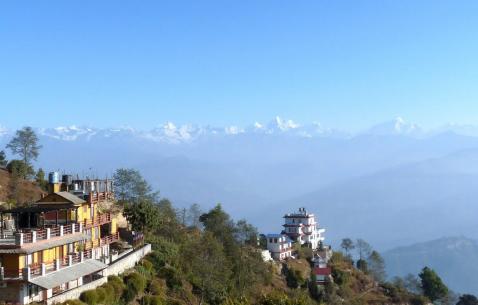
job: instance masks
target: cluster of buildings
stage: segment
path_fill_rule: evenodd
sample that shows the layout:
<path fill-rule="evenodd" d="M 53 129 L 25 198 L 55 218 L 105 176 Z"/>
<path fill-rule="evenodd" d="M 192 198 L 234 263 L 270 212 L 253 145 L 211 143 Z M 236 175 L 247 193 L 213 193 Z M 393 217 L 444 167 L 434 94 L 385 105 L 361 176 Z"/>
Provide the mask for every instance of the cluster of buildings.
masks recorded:
<path fill-rule="evenodd" d="M 327 278 L 331 276 L 331 269 L 326 265 L 331 256 L 332 252 L 330 247 L 323 245 L 325 229 L 320 227 L 314 215 L 310 213 L 304 208 L 299 208 L 298 212 L 290 213 L 284 216 L 285 220 L 283 226 L 284 228 L 280 234 L 270 234 L 266 235 L 268 252 L 266 256 L 270 255 L 273 260 L 283 260 L 295 257 L 293 245 L 298 245 L 302 247 L 308 247 L 312 249 L 314 255 L 312 259 L 314 266 L 314 272 L 316 276 L 318 284 L 324 284 Z"/>
<path fill-rule="evenodd" d="M 150 245 L 143 245 L 142 233 L 129 231 L 126 227 L 120 228 L 118 224 L 119 213 L 107 208 L 107 203 L 113 204 L 114 199 L 113 180 L 74 179 L 69 175 L 59 176 L 57 172 L 49 174 L 49 192 L 34 204 L 24 207 L 0 211 L 0 303 L 27 304 L 34 302 L 42 302 L 46 304 L 52 304 L 76 297 L 83 291 L 102 285 L 110 274 L 117 274 L 130 267 L 150 251 Z"/>

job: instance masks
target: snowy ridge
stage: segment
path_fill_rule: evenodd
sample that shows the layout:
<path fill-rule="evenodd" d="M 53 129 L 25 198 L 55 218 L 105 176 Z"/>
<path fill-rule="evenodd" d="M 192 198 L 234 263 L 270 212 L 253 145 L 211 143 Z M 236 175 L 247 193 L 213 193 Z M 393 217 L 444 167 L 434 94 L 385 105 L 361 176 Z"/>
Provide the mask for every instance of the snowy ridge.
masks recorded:
<path fill-rule="evenodd" d="M 75 125 L 36 129 L 40 136 L 63 141 L 74 141 L 81 140 L 88 141 L 94 138 L 135 138 L 158 142 L 174 144 L 185 143 L 190 143 L 198 139 L 208 137 L 225 137 L 257 135 L 272 136 L 289 136 L 307 138 L 325 137 L 346 139 L 352 137 L 352 133 L 324 126 L 319 122 L 314 122 L 307 124 L 301 124 L 289 119 L 284 119 L 278 116 L 267 123 L 257 122 L 245 127 L 234 125 L 222 127 L 217 127 L 189 124 L 178 125 L 169 121 L 150 130 L 140 130 L 127 126 L 115 128 L 99 128 Z M 447 132 L 452 132 L 460 135 L 478 137 L 478 126 L 472 125 L 449 124 L 433 130 L 426 131 L 416 124 L 408 122 L 398 116 L 396 119 L 376 125 L 357 135 L 390 136 L 403 136 L 421 138 Z M 0 138 L 4 138 L 13 134 L 13 129 L 0 125 Z"/>

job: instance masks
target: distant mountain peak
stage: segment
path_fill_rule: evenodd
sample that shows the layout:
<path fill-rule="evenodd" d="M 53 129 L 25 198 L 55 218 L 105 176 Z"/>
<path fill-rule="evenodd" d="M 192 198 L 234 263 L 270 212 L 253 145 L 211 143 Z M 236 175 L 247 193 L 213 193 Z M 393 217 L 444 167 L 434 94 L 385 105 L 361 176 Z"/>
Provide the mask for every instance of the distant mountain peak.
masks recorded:
<path fill-rule="evenodd" d="M 417 136 L 422 134 L 423 132 L 420 126 L 414 123 L 410 123 L 404 120 L 402 117 L 399 116 L 393 120 L 378 124 L 369 129 L 366 133 L 374 135 L 404 135 Z"/>

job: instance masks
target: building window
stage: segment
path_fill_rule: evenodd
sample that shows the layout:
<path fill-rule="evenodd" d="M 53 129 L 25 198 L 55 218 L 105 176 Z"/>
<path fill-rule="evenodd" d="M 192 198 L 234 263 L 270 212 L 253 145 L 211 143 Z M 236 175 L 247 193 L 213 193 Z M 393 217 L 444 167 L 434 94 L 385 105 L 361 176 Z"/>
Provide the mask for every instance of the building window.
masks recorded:
<path fill-rule="evenodd" d="M 274 243 L 277 243 L 277 238 L 274 238 Z"/>

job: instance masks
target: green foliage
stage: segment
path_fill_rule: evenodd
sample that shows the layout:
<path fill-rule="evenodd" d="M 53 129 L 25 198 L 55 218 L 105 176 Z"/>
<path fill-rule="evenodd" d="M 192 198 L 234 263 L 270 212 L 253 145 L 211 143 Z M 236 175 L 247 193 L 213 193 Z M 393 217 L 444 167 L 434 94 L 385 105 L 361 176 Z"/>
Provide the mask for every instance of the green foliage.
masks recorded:
<path fill-rule="evenodd" d="M 158 272 L 158 274 L 160 277 L 165 279 L 166 281 L 167 286 L 171 289 L 177 289 L 181 287 L 182 287 L 182 280 L 178 270 L 173 267 L 167 266 L 163 266 L 165 267 L 160 268 Z"/>
<path fill-rule="evenodd" d="M 25 127 L 20 130 L 17 130 L 15 135 L 7 145 L 6 148 L 11 150 L 12 154 L 20 156 L 25 164 L 30 165 L 32 160 L 36 160 L 39 154 L 39 150 L 43 147 L 38 144 L 39 141 L 37 136 L 31 127 Z"/>
<path fill-rule="evenodd" d="M 125 277 L 125 281 L 127 289 L 128 290 L 132 291 L 136 295 L 140 293 L 145 292 L 144 291 L 146 287 L 146 280 L 144 276 L 136 272 L 134 272 Z"/>
<path fill-rule="evenodd" d="M 150 201 L 145 199 L 140 199 L 138 202 L 125 204 L 123 214 L 126 218 L 133 229 L 138 231 L 147 232 L 158 225 L 159 213 L 157 206 Z"/>
<path fill-rule="evenodd" d="M 152 192 L 152 188 L 146 180 L 142 176 L 138 170 L 132 169 L 121 168 L 117 169 L 113 177 L 114 181 L 115 192 L 120 202 L 125 203 L 135 203 L 141 201 L 148 201 L 155 202 L 159 194 L 156 192 Z"/>
<path fill-rule="evenodd" d="M 430 303 L 430 301 L 425 296 L 421 295 L 414 295 L 409 299 L 409 303 L 412 305 L 426 305 Z"/>
<path fill-rule="evenodd" d="M 72 300 L 68 300 L 60 304 L 65 305 L 85 305 L 85 303 L 83 303 L 83 302 L 79 300 L 74 299 Z M 32 304 L 31 302 L 30 304 Z"/>
<path fill-rule="evenodd" d="M 356 268 L 365 273 L 368 273 L 368 265 L 367 261 L 363 259 L 359 259 L 356 263 Z"/>
<path fill-rule="evenodd" d="M 188 264 L 186 271 L 195 291 L 200 297 L 205 299 L 208 303 L 215 304 L 219 304 L 223 302 L 227 296 L 227 292 L 232 274 L 230 267 L 224 252 L 224 249 L 220 242 L 215 238 L 211 232 L 205 232 L 200 239 L 192 240 L 189 245 L 183 249 L 184 257 L 183 255 L 184 264 Z"/>
<path fill-rule="evenodd" d="M 346 255 L 349 256 L 350 254 L 350 250 L 354 249 L 355 247 L 354 242 L 349 238 L 344 238 L 343 240 L 342 238 L 341 246 L 345 251 Z"/>
<path fill-rule="evenodd" d="M 153 265 L 154 269 L 158 270 L 162 267 L 168 264 L 172 266 L 176 266 L 179 264 L 179 260 L 180 252 L 178 243 L 175 243 L 167 240 L 163 237 L 155 235 L 153 236 L 149 235 L 146 240 L 151 243 L 153 252 L 146 259 L 150 261 Z"/>
<path fill-rule="evenodd" d="M 286 282 L 288 287 L 293 288 L 298 288 L 304 285 L 305 281 L 300 271 L 292 268 L 288 268 L 286 271 Z"/>
<path fill-rule="evenodd" d="M 465 294 L 459 297 L 459 301 L 455 304 L 458 305 L 478 305 L 478 299 L 476 296 L 469 294 Z"/>
<path fill-rule="evenodd" d="M 440 299 L 446 297 L 448 293 L 448 289 L 442 281 L 440 277 L 437 275 L 435 271 L 427 267 L 424 267 L 419 275 L 421 282 L 421 287 L 425 296 L 429 298 L 433 302 Z"/>
<path fill-rule="evenodd" d="M 370 244 L 368 244 L 365 240 L 361 239 L 357 239 L 355 245 L 359 256 L 359 260 L 363 260 L 370 255 L 370 254 L 372 250 Z"/>
<path fill-rule="evenodd" d="M 35 180 L 38 185 L 42 190 L 47 191 L 48 189 L 48 183 L 45 179 L 45 173 L 43 169 L 41 168 L 39 168 L 35 176 Z"/>
<path fill-rule="evenodd" d="M 95 290 L 86 290 L 88 291 L 84 291 L 80 296 L 80 300 L 89 305 L 94 305 L 98 304 L 98 296 Z"/>
<path fill-rule="evenodd" d="M 166 304 L 165 300 L 161 296 L 157 296 L 153 295 L 154 296 L 149 295 L 145 295 L 142 299 L 142 305 L 164 305 Z"/>
<path fill-rule="evenodd" d="M 97 289 L 96 287 L 97 303 L 100 304 L 108 304 L 108 298 L 106 290 L 102 287 L 98 287 Z"/>
<path fill-rule="evenodd" d="M 288 295 L 283 292 L 275 291 L 273 291 L 273 292 L 267 295 L 263 295 L 260 299 L 258 303 L 258 305 L 305 305 L 310 304 L 308 300 L 304 295 L 293 298 L 289 297 Z"/>
<path fill-rule="evenodd" d="M 150 294 L 164 297 L 166 293 L 166 288 L 161 281 L 157 279 L 153 279 L 149 284 L 148 287 L 148 291 Z"/>
<path fill-rule="evenodd" d="M 7 165 L 7 169 L 12 175 L 12 179 L 24 178 L 25 179 L 29 177 L 34 174 L 33 168 L 22 160 L 11 160 Z"/>
<path fill-rule="evenodd" d="M 7 158 L 6 160 L 6 155 L 4 151 L 2 151 L 4 150 L 0 151 L 0 168 L 5 168 L 7 166 L 8 162 Z"/>
<path fill-rule="evenodd" d="M 374 250 L 371 253 L 368 257 L 367 261 L 368 265 L 368 270 L 375 280 L 379 282 L 384 282 L 386 278 L 385 268 L 385 264 L 384 260 L 378 252 Z"/>

